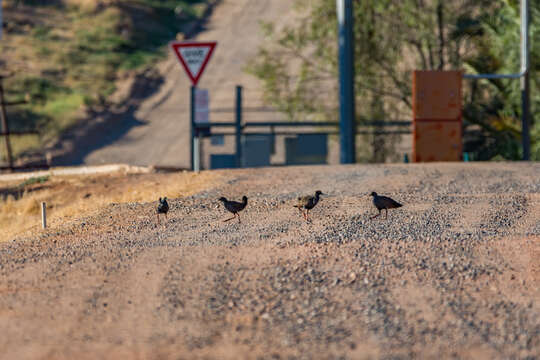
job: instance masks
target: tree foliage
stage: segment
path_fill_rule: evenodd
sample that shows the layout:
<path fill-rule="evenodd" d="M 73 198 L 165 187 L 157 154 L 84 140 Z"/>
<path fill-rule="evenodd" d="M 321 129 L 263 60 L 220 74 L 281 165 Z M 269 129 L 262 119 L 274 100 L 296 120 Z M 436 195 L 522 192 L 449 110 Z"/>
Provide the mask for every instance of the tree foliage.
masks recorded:
<path fill-rule="evenodd" d="M 517 1 L 495 0 L 363 0 L 354 2 L 355 86 L 356 94 L 357 121 L 360 126 L 365 120 L 409 119 L 411 112 L 411 73 L 413 69 L 434 70 L 463 69 L 467 72 L 488 73 L 518 72 L 519 66 L 519 5 Z M 336 120 L 338 100 L 337 28 L 335 0 L 296 0 L 296 11 L 303 15 L 295 25 L 276 32 L 272 24 L 264 24 L 267 41 L 247 70 L 264 81 L 266 100 L 288 114 L 291 120 L 312 119 Z M 472 136 L 467 137 L 466 150 L 474 152 L 475 159 L 489 159 L 497 155 L 516 160 L 520 155 L 520 132 L 519 121 L 520 109 L 519 81 L 513 80 L 476 81 L 464 80 L 464 114 L 466 129 L 473 128 Z M 367 141 L 373 145 L 370 153 L 364 160 L 385 161 L 394 139 L 374 135 Z M 534 20 L 531 27 L 532 63 L 538 57 L 536 24 Z M 540 1 L 531 1 L 532 20 L 540 10 Z M 533 114 L 538 110 L 538 99 L 535 95 L 532 100 Z M 531 75 L 533 92 L 537 87 L 537 80 Z"/>
<path fill-rule="evenodd" d="M 497 157 L 513 160 L 522 159 L 521 138 L 521 93 L 519 80 L 483 80 L 469 83 L 469 96 L 466 100 L 464 108 L 466 125 L 475 124 L 480 130 L 471 133 L 469 150 L 473 151 L 478 159 L 489 159 Z M 478 73 L 516 73 L 520 71 L 520 1 L 506 1 L 501 0 L 493 13 L 479 17 L 483 36 L 475 37 L 474 46 L 475 52 L 467 58 L 466 69 Z M 530 1 L 530 8 L 530 48 L 531 115 L 533 120 L 540 110 L 540 97 L 537 91 L 540 83 L 536 75 L 540 65 L 540 46 L 538 42 L 539 30 L 540 1 Z M 540 160 L 540 127 L 533 122 L 531 138 L 532 146 L 532 159 Z"/>

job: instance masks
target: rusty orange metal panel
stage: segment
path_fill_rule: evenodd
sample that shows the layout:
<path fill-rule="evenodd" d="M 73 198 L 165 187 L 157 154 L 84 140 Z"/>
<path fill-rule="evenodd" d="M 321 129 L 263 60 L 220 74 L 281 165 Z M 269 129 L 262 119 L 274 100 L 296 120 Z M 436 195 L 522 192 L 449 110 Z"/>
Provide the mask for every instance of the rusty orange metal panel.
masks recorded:
<path fill-rule="evenodd" d="M 462 103 L 461 105 L 462 90 L 461 88 L 463 73 L 462 71 L 413 71 L 413 118 L 417 121 L 421 121 L 425 119 L 436 120 L 455 120 L 461 117 Z"/>
<path fill-rule="evenodd" d="M 413 162 L 420 162 L 445 161 L 460 161 L 462 157 L 462 126 L 461 119 L 452 121 L 440 120 L 433 120 L 425 119 L 428 121 L 415 121 L 413 127 Z"/>

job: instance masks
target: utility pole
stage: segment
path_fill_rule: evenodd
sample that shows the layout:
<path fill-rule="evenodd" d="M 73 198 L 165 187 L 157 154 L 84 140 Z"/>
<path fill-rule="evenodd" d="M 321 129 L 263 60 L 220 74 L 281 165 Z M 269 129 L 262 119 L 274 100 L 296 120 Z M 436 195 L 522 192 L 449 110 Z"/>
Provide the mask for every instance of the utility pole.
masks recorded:
<path fill-rule="evenodd" d="M 6 105 L 4 97 L 3 86 L 2 81 L 4 80 L 0 74 L 0 115 L 2 127 L 2 132 L 4 136 L 5 140 L 6 150 L 6 154 L 10 170 L 13 171 L 13 162 L 11 145 L 9 136 L 10 132 L 7 120 L 7 116 L 5 108 Z M 2 10 L 2 0 L 0 0 L 0 41 L 2 38 L 3 27 Z"/>
<path fill-rule="evenodd" d="M 529 78 L 530 78 L 529 53 L 530 49 L 529 40 L 529 0 L 521 0 L 521 20 L 522 22 L 521 31 L 522 49 L 521 53 L 522 59 L 521 61 L 522 67 L 521 71 L 524 73 L 520 80 L 520 84 L 522 104 L 522 136 L 523 160 L 530 161 L 530 83 Z"/>
<path fill-rule="evenodd" d="M 339 65 L 339 88 L 340 110 L 340 162 L 343 164 L 355 163 L 355 136 L 356 132 L 355 125 L 355 104 L 354 81 L 354 58 L 353 35 L 353 0 L 336 0 L 337 9 L 338 29 Z"/>
<path fill-rule="evenodd" d="M 5 102 L 3 86 L 2 80 L 4 79 L 0 75 L 0 115 L 2 127 L 2 135 L 4 136 L 6 149 L 6 154 L 10 171 L 13 171 L 14 164 L 13 163 L 13 158 L 11 145 L 10 138 L 10 131 L 5 108 L 7 104 Z"/>

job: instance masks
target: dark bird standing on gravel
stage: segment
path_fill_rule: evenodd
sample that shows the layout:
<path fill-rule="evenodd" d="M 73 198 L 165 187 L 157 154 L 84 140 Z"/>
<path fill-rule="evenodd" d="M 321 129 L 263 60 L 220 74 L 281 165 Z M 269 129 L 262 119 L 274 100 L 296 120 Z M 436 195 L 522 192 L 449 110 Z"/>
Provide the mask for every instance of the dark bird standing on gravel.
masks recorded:
<path fill-rule="evenodd" d="M 231 220 L 238 216 L 238 222 L 241 223 L 240 217 L 238 213 L 244 209 L 246 207 L 248 199 L 246 195 L 242 197 L 242 202 L 238 202 L 230 200 L 228 200 L 224 197 L 220 197 L 219 201 L 223 202 L 224 207 L 230 212 L 234 214 L 235 215 L 231 218 L 224 220 L 224 222 L 230 221 Z"/>
<path fill-rule="evenodd" d="M 169 206 L 167 201 L 167 197 L 164 197 L 163 200 L 160 196 L 159 201 L 159 203 L 157 209 L 157 214 L 158 224 L 160 224 L 160 214 L 164 214 L 167 221 L 167 213 L 169 210 Z"/>
<path fill-rule="evenodd" d="M 299 210 L 307 221 L 309 221 L 309 210 L 313 209 L 316 206 L 320 199 L 320 195 L 325 195 L 319 190 L 317 190 L 314 196 L 311 195 L 300 197 L 298 199 L 297 205 L 292 205 L 295 207 L 299 209 Z M 306 209 L 306 211 L 305 212 L 301 209 Z"/>
<path fill-rule="evenodd" d="M 371 219 L 373 219 L 377 217 L 381 214 L 381 210 L 385 208 L 385 220 L 387 217 L 387 210 L 389 209 L 402 207 L 403 205 L 388 197 L 384 196 L 379 196 L 376 192 L 372 192 L 370 196 L 373 196 L 373 202 L 374 206 L 378 209 L 379 213 L 371 217 Z"/>

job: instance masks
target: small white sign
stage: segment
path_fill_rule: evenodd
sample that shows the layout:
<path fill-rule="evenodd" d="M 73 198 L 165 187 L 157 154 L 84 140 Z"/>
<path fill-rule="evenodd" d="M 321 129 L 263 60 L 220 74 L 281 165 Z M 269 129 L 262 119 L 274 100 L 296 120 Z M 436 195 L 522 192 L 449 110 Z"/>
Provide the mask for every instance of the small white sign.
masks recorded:
<path fill-rule="evenodd" d="M 195 77 L 201 71 L 201 67 L 210 49 L 209 47 L 184 47 L 178 49 L 182 58 L 183 58 L 185 63 L 188 68 L 189 72 Z"/>
<path fill-rule="evenodd" d="M 196 124 L 204 124 L 209 123 L 209 94 L 208 89 L 201 89 L 197 88 L 195 91 L 195 118 L 194 120 Z"/>

